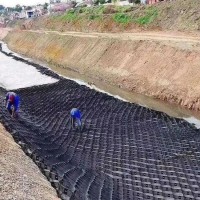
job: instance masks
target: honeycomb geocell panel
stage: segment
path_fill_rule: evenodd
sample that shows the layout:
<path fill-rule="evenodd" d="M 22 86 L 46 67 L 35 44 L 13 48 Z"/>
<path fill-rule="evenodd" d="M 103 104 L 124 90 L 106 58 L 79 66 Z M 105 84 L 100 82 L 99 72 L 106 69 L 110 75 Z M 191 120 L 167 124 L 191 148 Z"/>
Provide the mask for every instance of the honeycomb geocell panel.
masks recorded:
<path fill-rule="evenodd" d="M 88 199 L 117 200 L 150 199 L 154 200 L 159 199 L 200 199 L 200 131 L 185 121 L 180 119 L 173 118 L 163 113 L 152 110 L 138 105 L 125 102 L 115 99 L 115 98 L 80 85 L 72 81 L 61 78 L 57 75 L 49 70 L 33 63 L 28 63 L 38 68 L 42 74 L 43 73 L 59 79 L 59 82 L 48 85 L 16 90 L 15 92 L 19 94 L 21 99 L 21 105 L 18 119 L 12 119 L 2 103 L 4 95 L 6 91 L 0 88 L 0 120 L 27 154 L 31 157 L 44 173 L 55 188 L 62 199 Z M 81 133 L 71 128 L 70 123 L 70 109 L 74 107 L 79 108 L 83 115 L 83 121 L 84 125 Z M 20 58 L 14 57 L 14 59 L 24 62 L 29 62 Z"/>

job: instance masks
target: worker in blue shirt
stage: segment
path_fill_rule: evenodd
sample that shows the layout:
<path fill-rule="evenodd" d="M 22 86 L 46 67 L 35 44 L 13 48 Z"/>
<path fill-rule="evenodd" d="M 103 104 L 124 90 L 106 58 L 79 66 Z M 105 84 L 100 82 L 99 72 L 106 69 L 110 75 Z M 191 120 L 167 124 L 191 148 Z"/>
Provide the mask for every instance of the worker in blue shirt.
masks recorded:
<path fill-rule="evenodd" d="M 19 105 L 20 101 L 19 102 L 19 97 L 16 93 L 12 92 L 8 92 L 6 95 L 6 99 L 5 97 L 6 103 L 6 107 L 9 112 L 10 113 L 12 117 L 17 117 L 17 113 L 19 109 Z"/>
<path fill-rule="evenodd" d="M 81 117 L 81 113 L 79 109 L 75 108 L 73 108 L 70 112 L 71 120 L 71 124 L 72 128 L 75 128 L 75 124 L 76 122 L 80 131 L 81 131 L 82 124 Z"/>

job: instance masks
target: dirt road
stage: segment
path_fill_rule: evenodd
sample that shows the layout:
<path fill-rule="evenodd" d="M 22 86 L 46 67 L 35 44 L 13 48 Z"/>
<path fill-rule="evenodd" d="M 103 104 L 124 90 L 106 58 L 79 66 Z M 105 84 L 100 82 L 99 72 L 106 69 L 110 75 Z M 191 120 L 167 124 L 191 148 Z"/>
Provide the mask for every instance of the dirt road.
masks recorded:
<path fill-rule="evenodd" d="M 64 36 L 84 37 L 91 38 L 107 38 L 112 39 L 129 40 L 136 41 L 134 40 L 151 41 L 160 41 L 164 42 L 166 41 L 170 42 L 183 43 L 189 43 L 194 45 L 196 44 L 200 45 L 200 35 L 194 34 L 189 35 L 185 33 L 177 32 L 145 32 L 125 33 L 96 33 L 72 32 L 73 31 L 65 32 L 54 31 L 36 30 L 25 30 L 28 32 L 32 32 L 44 34 L 56 34 Z"/>

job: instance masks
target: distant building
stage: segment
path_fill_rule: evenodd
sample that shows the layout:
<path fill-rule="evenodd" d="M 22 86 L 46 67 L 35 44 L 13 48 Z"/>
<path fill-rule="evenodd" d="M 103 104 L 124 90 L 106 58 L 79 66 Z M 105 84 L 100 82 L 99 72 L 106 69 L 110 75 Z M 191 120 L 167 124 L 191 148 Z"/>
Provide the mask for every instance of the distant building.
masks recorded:
<path fill-rule="evenodd" d="M 141 2 L 142 4 L 150 4 L 151 5 L 151 4 L 154 4 L 159 2 L 162 2 L 162 1 L 167 1 L 167 0 L 141 0 Z M 169 1 L 169 0 L 168 0 Z"/>
<path fill-rule="evenodd" d="M 141 0 L 139 1 L 143 4 L 147 4 L 147 0 Z"/>
<path fill-rule="evenodd" d="M 29 10 L 25 11 L 26 13 L 26 18 L 31 18 L 35 16 L 35 11 L 33 10 Z"/>
<path fill-rule="evenodd" d="M 50 2 L 48 3 L 52 4 L 61 3 L 61 0 L 50 0 Z"/>

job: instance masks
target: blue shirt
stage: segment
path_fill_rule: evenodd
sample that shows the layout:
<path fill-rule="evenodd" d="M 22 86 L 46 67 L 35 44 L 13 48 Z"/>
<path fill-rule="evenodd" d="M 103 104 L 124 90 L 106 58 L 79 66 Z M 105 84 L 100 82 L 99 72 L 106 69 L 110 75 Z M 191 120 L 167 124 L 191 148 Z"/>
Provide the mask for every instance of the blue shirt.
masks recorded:
<path fill-rule="evenodd" d="M 77 118 L 80 119 L 81 117 L 81 113 L 77 108 L 73 108 L 70 113 L 73 118 Z"/>

